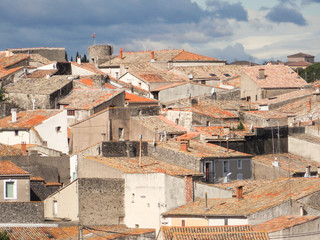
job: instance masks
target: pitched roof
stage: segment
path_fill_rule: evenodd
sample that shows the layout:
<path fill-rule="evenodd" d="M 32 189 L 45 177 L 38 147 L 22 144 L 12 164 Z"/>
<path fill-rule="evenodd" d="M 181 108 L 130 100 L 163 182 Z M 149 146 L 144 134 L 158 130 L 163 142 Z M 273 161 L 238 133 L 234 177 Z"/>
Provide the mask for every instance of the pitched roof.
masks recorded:
<path fill-rule="evenodd" d="M 48 75 L 51 76 L 55 74 L 58 70 L 59 69 L 51 69 L 49 70 L 36 70 L 31 73 L 26 75 L 25 78 L 44 78 Z"/>
<path fill-rule="evenodd" d="M 171 109 L 168 111 L 184 111 L 196 113 L 209 116 L 215 118 L 223 119 L 228 118 L 237 118 L 239 117 L 235 114 L 220 107 L 213 105 L 204 105 L 200 104 L 202 105 L 196 105 L 189 107 L 185 107 L 177 109 Z"/>
<path fill-rule="evenodd" d="M 193 171 L 182 167 L 152 158 L 153 157 L 143 156 L 141 159 L 141 167 L 139 164 L 139 157 L 132 158 L 122 157 L 103 157 L 97 156 L 93 157 L 89 156 L 84 158 L 99 162 L 103 164 L 112 168 L 115 168 L 125 173 L 149 174 L 150 173 L 164 173 L 173 176 L 183 176 L 187 175 L 202 176 L 203 174 L 197 171 Z"/>
<path fill-rule="evenodd" d="M 6 161 L 0 161 L 0 175 L 29 175 L 31 174 L 27 172 L 10 161 L 4 160 Z"/>
<path fill-rule="evenodd" d="M 287 216 L 282 216 L 260 224 L 253 226 L 253 230 L 258 231 L 275 232 L 283 230 L 299 225 L 312 221 L 319 218 L 319 216 L 303 216 L 289 215 Z"/>
<path fill-rule="evenodd" d="M 100 105 L 104 102 L 111 100 L 114 97 L 123 92 L 123 90 L 98 89 L 73 89 L 66 97 L 59 101 L 59 104 L 65 105 L 69 105 L 65 108 L 68 109 L 77 110 L 79 109 L 88 110 Z"/>
<path fill-rule="evenodd" d="M 187 132 L 187 133 L 175 138 L 178 141 L 184 141 L 193 139 L 198 137 L 201 133 L 197 132 Z"/>
<path fill-rule="evenodd" d="M 79 230 L 78 226 L 64 227 L 54 227 L 56 226 L 48 227 L 35 227 L 32 226 L 28 227 L 0 227 L 0 232 L 7 231 L 9 235 L 11 240 L 25 240 L 34 239 L 49 240 L 56 239 L 63 240 L 61 239 L 73 240 L 77 240 L 79 235 L 78 229 Z M 123 225 L 112 225 L 110 226 L 98 226 L 84 227 L 83 231 L 83 235 L 85 239 L 92 240 L 113 239 L 117 239 L 130 236 L 136 236 L 142 234 L 152 233 L 156 231 L 154 229 L 128 228 Z"/>
<path fill-rule="evenodd" d="M 268 234 L 265 232 L 227 232 L 223 233 L 174 233 L 173 236 L 173 240 L 195 240 L 193 239 L 202 240 L 209 240 L 207 239 L 214 240 L 221 240 L 219 239 L 228 240 L 240 239 L 253 240 L 269 240 Z"/>
<path fill-rule="evenodd" d="M 23 68 L 24 67 L 15 67 L 17 68 L 7 69 L 0 69 L 0 79 L 8 76 L 14 73 L 15 73 Z"/>
<path fill-rule="evenodd" d="M 287 65 L 293 67 L 306 67 L 312 65 L 312 63 L 304 61 L 293 61 L 285 63 Z"/>
<path fill-rule="evenodd" d="M 313 56 L 308 54 L 302 53 L 298 53 L 296 54 L 295 54 L 287 56 L 288 58 L 301 57 L 315 57 Z"/>
<path fill-rule="evenodd" d="M 151 103 L 158 104 L 158 101 L 156 100 L 144 97 L 134 94 L 126 92 L 125 93 L 125 101 L 131 103 Z"/>
<path fill-rule="evenodd" d="M 161 227 L 161 233 L 164 240 L 174 240 L 191 239 L 189 240 L 198 239 L 240 239 L 255 239 L 260 240 L 265 239 L 269 239 L 266 232 L 262 232 L 254 231 L 250 225 L 243 225 L 239 226 L 212 226 L 190 227 L 175 227 L 177 226 L 170 227 L 164 226 L 166 227 Z"/>
<path fill-rule="evenodd" d="M 201 199 L 170 211 L 164 214 L 166 216 L 218 216 L 247 216 L 254 213 L 262 211 L 288 201 L 291 199 L 296 200 L 307 196 L 313 193 L 320 191 L 320 178 L 279 178 L 265 183 L 245 194 L 242 200 L 239 200 L 235 198 L 223 199 L 208 199 L 207 204 L 209 210 L 206 210 L 205 200 Z"/>
<path fill-rule="evenodd" d="M 303 79 L 295 72 L 291 68 L 287 66 L 281 65 L 265 65 L 263 66 L 258 66 L 248 67 L 242 68 L 242 72 L 248 76 L 261 88 L 266 88 L 270 89 L 277 88 L 300 88 L 308 83 Z M 260 68 L 264 70 L 264 78 L 259 78 L 259 72 Z"/>
<path fill-rule="evenodd" d="M 165 131 L 168 133 L 180 133 L 182 134 L 187 132 L 188 131 L 184 128 L 175 124 L 174 122 L 169 120 L 162 116 L 141 116 L 139 117 L 135 117 L 134 119 L 140 123 L 140 124 L 153 131 L 159 132 L 163 132 Z"/>
<path fill-rule="evenodd" d="M 63 111 L 61 110 L 52 110 L 41 109 L 37 110 L 31 110 L 19 112 L 17 114 L 17 121 L 13 123 L 12 121 L 12 117 L 10 116 L 0 119 L 0 129 L 4 130 L 9 129 L 29 129 L 41 123 L 45 120 Z"/>
<path fill-rule="evenodd" d="M 15 54 L 11 56 L 0 55 L 0 69 L 4 69 L 9 67 L 24 60 L 29 58 L 29 56 L 24 54 Z"/>
<path fill-rule="evenodd" d="M 279 170 L 280 169 L 281 169 L 285 171 L 289 171 L 291 174 L 295 173 L 300 172 L 304 173 L 305 171 L 306 166 L 311 166 L 311 171 L 317 171 L 318 165 L 319 167 L 319 162 L 313 161 L 293 154 L 287 153 L 280 153 L 282 154 L 278 154 L 272 155 L 274 154 L 261 155 L 253 156 L 252 161 L 261 163 L 269 166 L 273 166 L 272 164 L 274 161 L 276 157 L 280 164 Z"/>
<path fill-rule="evenodd" d="M 170 60 L 173 61 L 217 61 L 218 59 L 201 55 L 189 52 L 183 50 L 177 55 Z"/>
<path fill-rule="evenodd" d="M 246 157 L 251 159 L 252 155 L 244 153 L 229 149 L 228 152 L 226 148 L 216 145 L 208 143 L 204 143 L 199 141 L 194 140 L 190 140 L 189 143 L 188 151 L 187 152 L 183 151 L 184 152 L 180 151 L 180 145 L 181 143 L 177 141 L 157 142 L 157 147 L 161 147 L 173 150 L 182 153 L 190 155 L 200 158 L 210 157 L 211 158 L 233 158 Z"/>
<path fill-rule="evenodd" d="M 68 84 L 72 82 L 72 79 L 68 79 L 67 77 L 55 76 L 53 76 L 48 79 L 46 78 L 35 79 L 23 78 L 16 82 L 10 84 L 6 86 L 6 92 L 11 93 L 21 93 L 30 94 L 45 95 L 50 94 L 62 88 Z"/>
<path fill-rule="evenodd" d="M 12 146 L 8 145 L 7 145 L 0 143 L 0 156 L 20 156 L 24 154 L 22 150 L 16 148 Z"/>

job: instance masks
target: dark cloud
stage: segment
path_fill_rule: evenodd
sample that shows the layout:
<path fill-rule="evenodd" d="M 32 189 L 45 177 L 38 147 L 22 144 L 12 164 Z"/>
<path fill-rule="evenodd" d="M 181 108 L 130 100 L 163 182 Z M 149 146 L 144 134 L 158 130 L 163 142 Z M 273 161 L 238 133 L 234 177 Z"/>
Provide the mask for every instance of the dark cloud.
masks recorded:
<path fill-rule="evenodd" d="M 266 18 L 272 22 L 279 23 L 285 23 L 283 22 L 292 23 L 301 26 L 307 25 L 307 22 L 303 15 L 295 9 L 290 7 L 287 7 L 282 5 L 278 5 L 274 7 L 273 7 L 267 15 Z"/>
<path fill-rule="evenodd" d="M 212 12 L 214 14 L 218 17 L 221 18 L 231 19 L 235 19 L 239 21 L 248 21 L 248 14 L 240 2 L 232 4 L 224 1 L 216 0 L 208 0 L 206 3 L 208 7 Z"/>
<path fill-rule="evenodd" d="M 227 60 L 229 63 L 237 60 L 252 61 L 254 60 L 254 58 L 245 52 L 245 50 L 244 46 L 240 43 L 236 43 L 235 45 L 230 45 L 223 49 L 218 49 L 214 50 L 214 56 L 221 59 Z"/>

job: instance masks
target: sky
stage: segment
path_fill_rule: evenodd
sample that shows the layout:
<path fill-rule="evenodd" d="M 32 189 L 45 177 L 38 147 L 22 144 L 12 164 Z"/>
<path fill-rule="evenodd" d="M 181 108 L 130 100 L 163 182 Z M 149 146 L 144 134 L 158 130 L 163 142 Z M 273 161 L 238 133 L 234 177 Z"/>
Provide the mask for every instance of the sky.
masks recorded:
<path fill-rule="evenodd" d="M 114 49 L 114 55 L 118 54 L 120 48 L 130 51 L 174 49 L 180 49 L 232 62 L 236 60 L 246 60 L 260 63 L 266 60 L 277 60 L 286 61 L 288 55 L 302 52 L 316 56 L 316 61 L 320 61 L 320 0 L 245 0 L 241 1 L 231 0 L 27 0 L 1 0 L 0 15 L 0 51 L 12 48 L 37 47 L 65 47 L 69 56 L 75 56 L 77 51 L 82 55 L 87 53 L 88 46 L 93 45 L 94 41 L 91 35 L 95 32 L 95 43 L 112 45 Z"/>

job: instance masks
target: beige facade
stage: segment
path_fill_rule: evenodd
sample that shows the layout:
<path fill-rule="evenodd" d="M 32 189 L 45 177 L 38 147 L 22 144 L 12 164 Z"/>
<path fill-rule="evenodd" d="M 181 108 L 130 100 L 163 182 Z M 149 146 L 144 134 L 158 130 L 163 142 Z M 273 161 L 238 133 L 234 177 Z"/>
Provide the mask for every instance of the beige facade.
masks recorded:
<path fill-rule="evenodd" d="M 19 177 L 19 178 L 12 176 L 1 176 L 0 179 L 0 202 L 25 202 L 30 201 L 30 178 L 29 176 Z"/>

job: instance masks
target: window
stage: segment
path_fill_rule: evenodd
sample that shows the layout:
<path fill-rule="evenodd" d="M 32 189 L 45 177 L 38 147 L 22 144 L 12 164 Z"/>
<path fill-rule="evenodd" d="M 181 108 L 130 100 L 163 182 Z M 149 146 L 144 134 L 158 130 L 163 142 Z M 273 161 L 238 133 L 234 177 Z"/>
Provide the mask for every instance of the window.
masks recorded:
<path fill-rule="evenodd" d="M 4 198 L 7 199 L 16 199 L 17 197 L 17 191 L 16 180 L 5 180 L 4 183 L 5 187 L 4 185 L 5 190 L 4 193 Z"/>
<path fill-rule="evenodd" d="M 238 160 L 237 163 L 237 167 L 238 169 L 242 169 L 242 160 Z"/>
<path fill-rule="evenodd" d="M 75 116 L 75 110 L 67 110 L 67 115 L 70 116 Z"/>
<path fill-rule="evenodd" d="M 206 81 L 205 80 L 201 80 L 201 84 L 206 85 Z"/>
<path fill-rule="evenodd" d="M 119 72 L 115 72 L 116 79 L 120 78 L 119 77 Z"/>
<path fill-rule="evenodd" d="M 181 226 L 184 227 L 185 227 L 185 220 L 181 220 Z"/>
<path fill-rule="evenodd" d="M 124 129 L 123 128 L 119 128 L 118 131 L 118 135 L 119 139 L 123 139 L 124 131 Z"/>
<path fill-rule="evenodd" d="M 19 135 L 19 131 L 17 130 L 14 131 L 15 136 L 18 136 Z"/>
<path fill-rule="evenodd" d="M 61 132 L 61 126 L 57 126 L 56 129 L 57 134 L 58 133 Z"/>
<path fill-rule="evenodd" d="M 58 204 L 57 200 L 54 200 L 53 203 L 53 215 L 56 216 L 57 216 L 58 212 Z"/>
<path fill-rule="evenodd" d="M 228 173 L 229 171 L 229 162 L 227 161 L 223 161 L 223 173 Z"/>
<path fill-rule="evenodd" d="M 238 173 L 237 176 L 237 180 L 243 180 L 243 174 L 242 173 Z"/>
<path fill-rule="evenodd" d="M 210 126 L 210 121 L 207 121 L 206 124 L 206 126 Z"/>
<path fill-rule="evenodd" d="M 224 220 L 224 225 L 228 225 L 228 219 L 226 217 Z"/>

